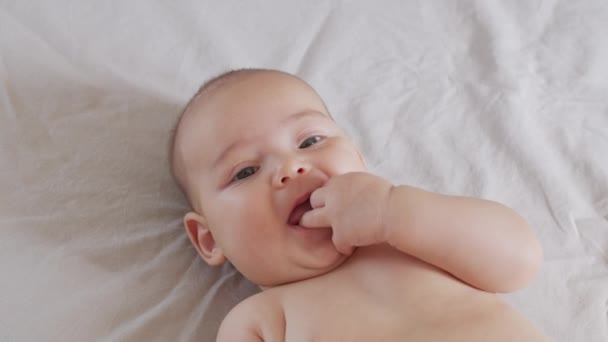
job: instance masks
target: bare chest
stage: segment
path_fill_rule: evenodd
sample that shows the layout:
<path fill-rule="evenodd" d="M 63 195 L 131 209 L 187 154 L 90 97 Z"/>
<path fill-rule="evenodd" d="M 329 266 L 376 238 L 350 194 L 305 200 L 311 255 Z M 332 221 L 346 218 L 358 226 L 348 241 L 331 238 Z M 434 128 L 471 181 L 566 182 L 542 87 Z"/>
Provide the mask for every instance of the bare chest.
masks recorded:
<path fill-rule="evenodd" d="M 471 288 L 445 273 L 416 259 L 379 249 L 359 254 L 357 258 L 330 274 L 298 285 L 281 294 L 285 323 L 285 342 L 363 341 L 404 341 L 409 340 L 440 341 L 487 341 L 488 336 L 500 337 L 509 331 L 530 329 L 527 322 L 494 296 Z M 492 338 L 497 342 L 501 338 Z"/>

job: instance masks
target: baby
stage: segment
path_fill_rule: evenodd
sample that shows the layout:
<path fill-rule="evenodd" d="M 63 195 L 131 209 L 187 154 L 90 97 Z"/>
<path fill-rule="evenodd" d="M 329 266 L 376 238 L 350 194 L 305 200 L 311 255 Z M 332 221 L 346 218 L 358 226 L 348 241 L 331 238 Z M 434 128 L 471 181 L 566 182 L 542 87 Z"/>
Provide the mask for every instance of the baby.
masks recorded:
<path fill-rule="evenodd" d="M 511 209 L 492 201 L 432 193 L 410 186 L 396 185 L 381 177 L 368 173 L 362 155 L 332 118 L 320 97 L 307 83 L 290 74 L 269 70 L 249 69 L 229 72 L 207 82 L 187 106 L 178 123 L 171 147 L 171 163 L 173 175 L 192 207 L 182 221 L 193 245 L 207 264 L 217 266 L 228 260 L 247 278 L 264 290 L 241 302 L 226 316 L 219 329 L 217 341 L 509 341 L 545 341 L 544 336 L 495 293 L 513 291 L 526 286 L 539 270 L 542 262 L 542 250 L 528 224 Z"/>

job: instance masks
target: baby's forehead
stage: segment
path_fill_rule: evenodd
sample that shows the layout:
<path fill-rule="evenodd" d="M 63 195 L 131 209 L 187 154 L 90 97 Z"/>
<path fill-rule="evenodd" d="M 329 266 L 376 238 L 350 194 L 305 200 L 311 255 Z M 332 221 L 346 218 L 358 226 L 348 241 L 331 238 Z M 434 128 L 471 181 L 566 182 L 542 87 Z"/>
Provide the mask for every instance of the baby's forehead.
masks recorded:
<path fill-rule="evenodd" d="M 183 121 L 181 126 L 184 145 L 192 145 L 184 147 L 186 160 L 202 157 L 190 151 L 197 151 L 202 144 L 213 144 L 214 140 L 221 139 L 224 144 L 239 137 L 232 134 L 222 134 L 229 131 L 232 133 L 242 131 L 256 126 L 260 120 L 266 123 L 278 122 L 288 115 L 304 110 L 309 110 L 322 112 L 331 118 L 322 100 L 314 90 L 305 82 L 291 75 L 269 72 L 248 75 L 223 82 L 207 89 L 196 96 L 187 107 L 183 115 Z"/>

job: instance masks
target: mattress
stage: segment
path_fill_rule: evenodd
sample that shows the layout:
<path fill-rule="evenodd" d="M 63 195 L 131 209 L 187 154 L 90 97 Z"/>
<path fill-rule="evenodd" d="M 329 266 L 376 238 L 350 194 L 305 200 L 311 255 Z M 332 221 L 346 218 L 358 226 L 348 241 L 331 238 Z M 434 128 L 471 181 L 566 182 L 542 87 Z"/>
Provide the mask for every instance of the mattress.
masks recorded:
<path fill-rule="evenodd" d="M 339 125 L 350 135 L 366 157 L 370 170 L 395 182 L 444 193 L 474 196 L 499 201 L 514 208 L 530 222 L 544 249 L 545 265 L 529 287 L 503 297 L 554 341 L 608 341 L 608 43 L 608 2 L 599 0 L 497 1 L 265 1 L 263 5 L 245 1 L 0 1 L 0 341 L 213 341 L 221 320 L 236 303 L 260 290 L 227 264 L 213 269 L 202 262 L 188 241 L 181 223 L 187 204 L 170 177 L 167 160 L 169 134 L 182 107 L 205 79 L 234 68 L 253 67 L 280 69 L 301 76 L 321 94 Z"/>

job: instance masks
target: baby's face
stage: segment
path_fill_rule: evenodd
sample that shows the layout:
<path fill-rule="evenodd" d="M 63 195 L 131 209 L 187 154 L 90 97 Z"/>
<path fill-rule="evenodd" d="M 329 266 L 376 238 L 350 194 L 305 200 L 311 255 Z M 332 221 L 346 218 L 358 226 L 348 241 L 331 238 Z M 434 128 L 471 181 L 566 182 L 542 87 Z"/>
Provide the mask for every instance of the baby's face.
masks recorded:
<path fill-rule="evenodd" d="M 203 220 L 198 223 L 207 228 L 213 237 L 215 253 L 222 253 L 245 276 L 258 285 L 271 286 L 305 279 L 322 274 L 336 267 L 345 260 L 345 256 L 337 252 L 331 241 L 332 233 L 331 228 L 311 229 L 302 227 L 298 224 L 300 216 L 309 208 L 307 200 L 311 192 L 321 186 L 333 176 L 353 171 L 364 171 L 365 167 L 359 151 L 331 119 L 318 95 L 303 82 L 293 77 L 276 73 L 259 73 L 237 80 L 216 91 L 197 108 L 185 127 L 183 151 L 185 156 L 193 206 Z"/>

